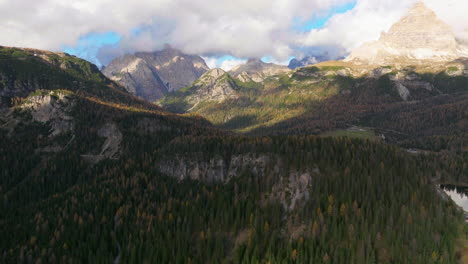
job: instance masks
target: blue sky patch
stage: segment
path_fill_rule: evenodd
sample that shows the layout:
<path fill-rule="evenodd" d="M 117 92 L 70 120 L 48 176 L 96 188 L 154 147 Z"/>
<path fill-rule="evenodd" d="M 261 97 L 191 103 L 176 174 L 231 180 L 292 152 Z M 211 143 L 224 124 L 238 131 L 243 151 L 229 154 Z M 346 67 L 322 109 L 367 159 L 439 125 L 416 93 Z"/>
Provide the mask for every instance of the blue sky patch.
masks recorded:
<path fill-rule="evenodd" d="M 100 48 L 107 45 L 116 45 L 121 41 L 122 37 L 115 32 L 109 31 L 110 32 L 96 33 L 90 33 L 81 37 L 74 46 L 62 46 L 62 50 L 67 53 L 80 57 L 94 63 L 99 67 L 103 66 L 97 57 Z M 314 15 L 309 19 L 305 21 L 299 18 L 294 19 L 293 25 L 292 29 L 298 32 L 307 32 L 316 29 L 323 28 L 330 19 L 336 14 L 344 13 L 352 9 L 357 5 L 357 0 L 331 9 L 321 16 Z M 221 65 L 223 61 L 234 60 L 242 60 L 241 58 L 237 58 L 229 55 L 224 55 L 216 58 L 217 65 Z M 144 27 L 138 27 L 131 32 L 135 37 L 147 31 L 148 29 Z M 266 56 L 261 59 L 266 62 L 274 62 L 274 58 L 271 56 Z"/>
<path fill-rule="evenodd" d="M 102 46 L 109 45 L 117 44 L 122 39 L 117 33 L 113 32 L 106 32 L 104 33 L 92 33 L 84 35 L 80 38 L 75 46 L 63 46 L 62 49 L 65 52 L 95 63 L 98 67 L 102 66 L 97 57 L 99 50 Z"/>
<path fill-rule="evenodd" d="M 345 13 L 350 10 L 355 9 L 353 8 L 357 5 L 357 1 L 356 1 L 333 8 L 331 10 L 324 15 L 318 17 L 316 16 L 311 17 L 309 20 L 305 21 L 301 21 L 301 19 L 300 18 L 296 18 L 293 23 L 293 29 L 300 32 L 306 32 L 310 31 L 314 29 L 318 29 L 323 28 L 326 24 L 334 15 L 338 14 Z"/>

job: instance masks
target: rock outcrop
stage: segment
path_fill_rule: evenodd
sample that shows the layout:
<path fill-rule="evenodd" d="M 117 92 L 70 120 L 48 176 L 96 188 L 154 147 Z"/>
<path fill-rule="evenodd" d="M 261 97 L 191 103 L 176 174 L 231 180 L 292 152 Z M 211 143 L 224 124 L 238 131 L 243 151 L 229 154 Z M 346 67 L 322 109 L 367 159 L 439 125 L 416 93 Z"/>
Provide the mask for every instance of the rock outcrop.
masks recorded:
<path fill-rule="evenodd" d="M 178 50 L 167 46 L 164 50 L 151 53 L 143 53 L 141 52 L 134 54 L 145 61 L 154 68 L 167 87 L 168 91 L 177 91 L 190 85 L 191 84 L 209 70 L 209 69 L 202 57 L 195 55 L 191 55 L 185 54 Z"/>
<path fill-rule="evenodd" d="M 266 63 L 259 59 L 249 59 L 247 63 L 238 66 L 229 71 L 229 74 L 235 78 L 236 78 L 243 82 L 248 82 L 252 81 L 257 83 L 262 82 L 268 77 L 288 72 L 291 70 L 288 67 L 271 63 Z"/>
<path fill-rule="evenodd" d="M 97 155 L 80 155 L 83 159 L 92 164 L 96 164 L 103 160 L 108 159 L 117 160 L 120 156 L 121 149 L 120 147 L 123 137 L 123 135 L 115 123 L 107 123 L 97 131 L 98 136 L 106 139 L 99 154 Z"/>
<path fill-rule="evenodd" d="M 228 73 L 221 69 L 213 69 L 205 74 L 198 80 L 196 81 L 190 89 L 194 91 L 189 97 L 188 100 L 191 104 L 195 105 L 203 101 L 212 101 L 221 102 L 228 98 L 236 98 L 236 90 L 237 88 L 235 82 L 232 78 Z"/>
<path fill-rule="evenodd" d="M 27 98 L 25 103 L 20 107 L 24 110 L 30 112 L 33 120 L 42 123 L 48 123 L 51 127 L 51 129 L 49 137 L 53 137 L 72 130 L 74 125 L 74 121 L 72 116 L 68 113 L 74 108 L 75 104 L 71 97 L 70 97 L 65 93 L 54 91 L 44 91 L 43 94 L 34 95 Z"/>
<path fill-rule="evenodd" d="M 317 168 L 301 172 L 295 171 L 285 171 L 284 160 L 273 154 L 256 154 L 252 153 L 235 155 L 228 157 L 215 156 L 210 158 L 205 158 L 201 155 L 185 156 L 178 156 L 174 158 L 161 160 L 157 165 L 159 171 L 171 177 L 176 178 L 181 181 L 187 179 L 196 180 L 208 183 L 227 183 L 232 179 L 246 173 L 252 175 L 252 177 L 269 178 L 274 182 L 271 192 L 266 193 L 263 202 L 267 203 L 272 201 L 281 203 L 286 210 L 294 210 L 303 200 L 307 200 L 310 195 L 309 190 L 312 180 L 314 174 L 318 175 L 321 171 Z"/>
<path fill-rule="evenodd" d="M 467 55 L 462 47 L 457 41 L 451 27 L 437 17 L 435 13 L 422 2 L 417 2 L 398 22 L 393 25 L 387 33 L 383 33 L 378 41 L 367 43 L 353 51 L 344 61 L 353 61 L 358 63 L 377 64 L 401 64 L 428 61 L 451 61 Z"/>
<path fill-rule="evenodd" d="M 204 60 L 198 56 L 185 54 L 178 50 L 166 46 L 165 50 L 154 52 L 139 52 L 132 55 L 128 54 L 112 61 L 103 71 L 104 75 L 124 86 L 129 92 L 143 99 L 151 102 L 160 98 L 165 94 L 169 92 L 176 91 L 188 86 L 209 70 Z"/>
<path fill-rule="evenodd" d="M 158 99 L 168 92 L 168 89 L 166 85 L 153 67 L 144 60 L 134 55 L 126 55 L 111 62 L 111 64 L 103 70 L 103 73 L 110 78 L 110 79 L 119 83 L 126 88 L 128 92 L 141 98 L 150 101 Z"/>

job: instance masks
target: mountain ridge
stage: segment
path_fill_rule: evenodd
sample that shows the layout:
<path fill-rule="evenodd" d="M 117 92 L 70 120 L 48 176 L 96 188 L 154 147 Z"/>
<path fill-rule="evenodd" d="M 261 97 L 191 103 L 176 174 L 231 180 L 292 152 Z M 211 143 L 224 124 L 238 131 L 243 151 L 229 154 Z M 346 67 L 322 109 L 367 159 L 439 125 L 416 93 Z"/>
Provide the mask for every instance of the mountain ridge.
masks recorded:
<path fill-rule="evenodd" d="M 390 28 L 388 32 L 383 32 L 377 41 L 366 43 L 351 52 L 351 53 L 344 61 L 354 61 L 357 63 L 368 63 L 376 65 L 382 65 L 386 63 L 394 63 L 407 64 L 416 63 L 423 61 L 449 61 L 468 56 L 467 50 L 457 41 L 452 29 L 450 26 L 438 18 L 434 11 L 430 9 L 422 2 L 418 2 L 409 9 L 405 15 Z"/>
<path fill-rule="evenodd" d="M 237 66 L 229 71 L 229 74 L 235 78 L 236 78 L 243 82 L 247 82 L 251 81 L 259 83 L 263 81 L 267 78 L 271 76 L 280 74 L 291 71 L 288 67 L 282 65 L 278 65 L 273 63 L 264 63 L 261 59 L 257 58 L 251 58 L 245 63 Z"/>
<path fill-rule="evenodd" d="M 209 69 L 204 60 L 199 56 L 185 54 L 178 50 L 174 49 L 167 45 L 164 50 L 152 52 L 137 52 L 133 54 L 127 54 L 111 61 L 109 65 L 103 69 L 104 75 L 124 86 L 129 92 L 141 98 L 150 102 L 154 101 L 160 98 L 165 94 L 172 91 L 176 91 L 188 86 L 202 75 Z"/>
<path fill-rule="evenodd" d="M 413 65 L 395 64 L 370 65 L 353 61 L 330 61 L 292 70 L 253 59 L 229 72 L 219 69 L 208 70 L 185 88 L 175 89 L 160 76 L 178 77 L 172 70 L 203 70 L 205 66 L 170 49 L 157 54 L 142 53 L 121 58 L 109 70 L 133 87 L 125 88 L 101 74 L 93 64 L 63 53 L 0 47 L 0 263 L 10 264 L 25 263 L 237 263 L 242 264 L 275 263 L 415 263 L 458 263 L 464 254 L 457 239 L 465 238 L 466 227 L 463 212 L 437 186 L 446 183 L 468 184 L 468 60 L 426 61 Z M 164 109 L 134 96 L 128 90 L 146 98 L 165 94 L 158 102 Z"/>

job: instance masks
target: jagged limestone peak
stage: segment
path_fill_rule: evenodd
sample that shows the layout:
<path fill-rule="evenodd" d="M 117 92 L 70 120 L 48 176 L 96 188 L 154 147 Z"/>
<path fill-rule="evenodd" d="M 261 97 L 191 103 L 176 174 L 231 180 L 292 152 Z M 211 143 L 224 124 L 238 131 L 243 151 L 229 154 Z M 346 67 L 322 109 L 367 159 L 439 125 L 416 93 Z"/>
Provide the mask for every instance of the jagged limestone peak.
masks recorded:
<path fill-rule="evenodd" d="M 402 18 L 392 26 L 388 32 L 382 34 L 378 41 L 367 43 L 352 52 L 346 61 L 351 61 L 355 60 L 368 62 L 378 64 L 393 62 L 397 61 L 403 63 L 408 60 L 424 60 L 447 61 L 453 60 L 463 56 L 461 51 L 461 47 L 457 41 L 454 32 L 450 26 L 438 18 L 435 12 L 429 8 L 422 2 L 418 2 L 412 6 Z"/>

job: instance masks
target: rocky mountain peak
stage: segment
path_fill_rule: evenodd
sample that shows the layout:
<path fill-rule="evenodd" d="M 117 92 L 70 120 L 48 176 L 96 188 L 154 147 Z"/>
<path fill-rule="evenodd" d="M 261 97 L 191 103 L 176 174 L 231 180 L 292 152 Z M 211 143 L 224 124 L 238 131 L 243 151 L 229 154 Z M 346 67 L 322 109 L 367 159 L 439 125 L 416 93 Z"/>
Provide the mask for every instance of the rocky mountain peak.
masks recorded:
<path fill-rule="evenodd" d="M 243 82 L 247 82 L 251 81 L 256 82 L 262 82 L 267 77 L 283 73 L 289 71 L 289 68 L 285 66 L 272 63 L 264 63 L 261 59 L 257 58 L 250 58 L 246 63 L 238 66 L 232 69 L 229 73 L 232 76 L 242 81 Z"/>
<path fill-rule="evenodd" d="M 247 64 L 255 64 L 253 63 L 258 64 L 258 63 L 262 64 L 265 63 L 259 58 L 249 58 L 247 62 Z"/>
<path fill-rule="evenodd" d="M 223 76 L 223 75 L 227 73 L 223 70 L 219 68 L 214 68 L 216 69 L 213 69 L 204 74 L 201 78 L 202 79 L 204 78 L 217 79 Z"/>
<path fill-rule="evenodd" d="M 406 14 L 397 22 L 392 26 L 388 32 L 382 34 L 378 41 L 367 43 L 352 52 L 350 56 L 345 60 L 349 61 L 356 60 L 379 64 L 398 61 L 399 63 L 403 63 L 408 60 L 423 60 L 448 61 L 453 60 L 462 56 L 461 48 L 450 26 L 438 18 L 435 12 L 427 7 L 423 2 L 418 2 L 410 8 Z"/>
<path fill-rule="evenodd" d="M 413 6 L 402 19 L 392 26 L 388 33 L 383 33 L 381 37 L 380 41 L 399 48 L 415 49 L 420 48 L 431 48 L 437 50 L 441 50 L 456 49 L 457 45 L 456 39 L 451 27 L 437 17 L 437 15 L 422 2 L 419 2 Z"/>
<path fill-rule="evenodd" d="M 166 45 L 163 50 L 152 52 L 140 52 L 123 56 L 112 61 L 103 71 L 106 76 L 124 86 L 129 92 L 146 100 L 150 101 L 154 101 L 160 98 L 168 92 L 177 91 L 188 86 L 209 70 L 209 68 L 200 56 L 186 54 L 181 51 Z"/>

